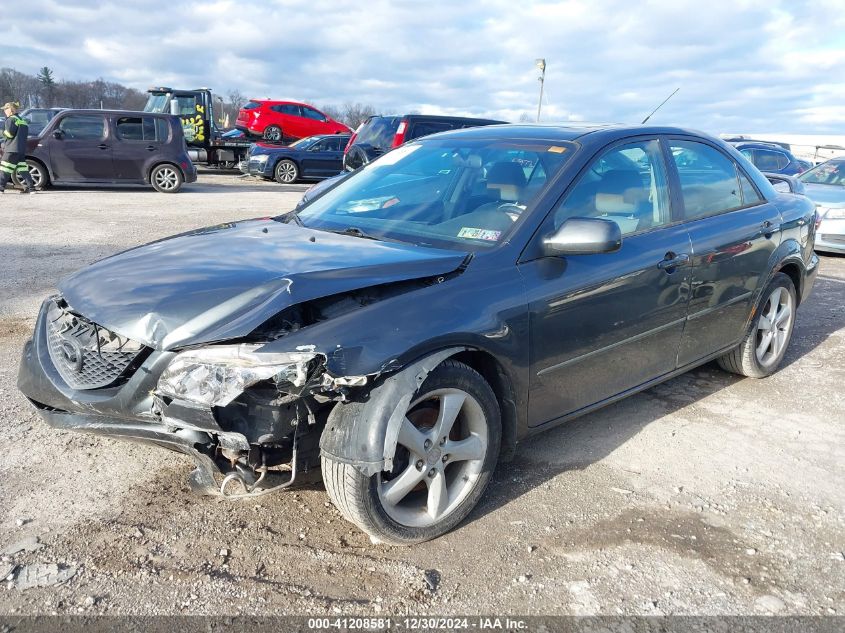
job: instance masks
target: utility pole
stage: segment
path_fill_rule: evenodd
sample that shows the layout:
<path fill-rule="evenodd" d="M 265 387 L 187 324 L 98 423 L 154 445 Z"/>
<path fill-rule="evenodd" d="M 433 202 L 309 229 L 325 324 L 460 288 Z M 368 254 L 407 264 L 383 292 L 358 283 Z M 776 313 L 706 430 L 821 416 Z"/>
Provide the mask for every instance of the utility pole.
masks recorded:
<path fill-rule="evenodd" d="M 539 123 L 540 119 L 544 84 L 545 73 L 546 69 L 546 60 L 543 58 L 537 58 L 535 61 L 535 66 L 540 70 L 541 74 L 538 78 L 540 85 L 540 89 L 538 105 L 537 116 L 537 122 Z"/>

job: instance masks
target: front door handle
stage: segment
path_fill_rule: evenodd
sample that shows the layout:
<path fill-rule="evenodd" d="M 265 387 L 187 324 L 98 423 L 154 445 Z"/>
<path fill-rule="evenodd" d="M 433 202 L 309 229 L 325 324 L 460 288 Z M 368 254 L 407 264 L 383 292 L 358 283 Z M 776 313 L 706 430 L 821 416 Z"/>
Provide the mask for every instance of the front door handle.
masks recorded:
<path fill-rule="evenodd" d="M 664 270 L 670 273 L 674 271 L 677 267 L 683 266 L 689 263 L 690 259 L 689 255 L 684 253 L 676 254 L 672 252 L 668 252 L 663 259 L 656 265 L 659 269 Z"/>
<path fill-rule="evenodd" d="M 110 149 L 109 148 L 109 146 L 105 144 L 99 144 L 97 147 L 102 150 Z"/>

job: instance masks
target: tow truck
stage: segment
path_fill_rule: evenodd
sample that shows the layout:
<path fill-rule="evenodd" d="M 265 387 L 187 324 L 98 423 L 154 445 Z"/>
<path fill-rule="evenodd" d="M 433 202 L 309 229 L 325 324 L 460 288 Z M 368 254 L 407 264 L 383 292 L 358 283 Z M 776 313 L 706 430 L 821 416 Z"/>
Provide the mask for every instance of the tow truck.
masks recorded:
<path fill-rule="evenodd" d="M 247 156 L 251 143 L 248 139 L 235 137 L 236 132 L 226 132 L 215 116 L 215 98 L 222 106 L 222 98 L 213 94 L 210 88 L 202 88 L 187 90 L 173 89 L 169 87 L 153 87 L 148 90 L 149 96 L 143 111 L 157 113 L 168 113 L 178 116 L 181 120 L 189 155 L 194 163 L 205 166 L 226 169 L 235 169 Z"/>

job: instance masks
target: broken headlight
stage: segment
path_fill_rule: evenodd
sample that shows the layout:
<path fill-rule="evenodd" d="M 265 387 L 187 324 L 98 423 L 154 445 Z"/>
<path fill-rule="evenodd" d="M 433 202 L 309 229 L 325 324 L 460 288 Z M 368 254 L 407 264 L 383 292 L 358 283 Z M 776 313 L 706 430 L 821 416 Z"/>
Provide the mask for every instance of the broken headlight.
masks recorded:
<path fill-rule="evenodd" d="M 288 383 L 296 387 L 302 387 L 307 382 L 310 363 L 318 356 L 314 352 L 304 351 L 277 353 L 266 353 L 255 351 L 262 346 L 258 344 L 208 347 L 179 353 L 169 364 L 160 377 L 157 388 L 158 394 L 207 406 L 226 406 L 247 388 L 263 380 L 273 379 L 278 383 Z"/>

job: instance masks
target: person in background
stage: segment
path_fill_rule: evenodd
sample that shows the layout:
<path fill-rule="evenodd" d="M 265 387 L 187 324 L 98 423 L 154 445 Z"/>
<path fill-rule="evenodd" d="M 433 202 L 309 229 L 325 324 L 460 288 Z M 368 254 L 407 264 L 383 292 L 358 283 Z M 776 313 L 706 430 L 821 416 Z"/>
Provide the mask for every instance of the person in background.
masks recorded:
<path fill-rule="evenodd" d="M 0 193 L 4 193 L 6 187 L 11 179 L 13 174 L 17 174 L 19 180 L 24 186 L 24 190 L 20 193 L 27 193 L 34 194 L 36 191 L 26 163 L 26 152 L 28 133 L 28 122 L 17 114 L 21 105 L 16 102 L 8 102 L 3 105 L 3 110 L 6 116 L 3 134 L 3 154 L 0 160 Z"/>

